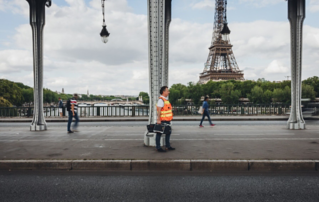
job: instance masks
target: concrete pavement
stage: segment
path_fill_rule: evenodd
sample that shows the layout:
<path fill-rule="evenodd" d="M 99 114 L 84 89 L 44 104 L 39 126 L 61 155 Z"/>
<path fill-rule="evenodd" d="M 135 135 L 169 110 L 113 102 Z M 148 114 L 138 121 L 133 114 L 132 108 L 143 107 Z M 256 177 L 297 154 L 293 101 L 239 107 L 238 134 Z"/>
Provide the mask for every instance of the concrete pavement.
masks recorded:
<path fill-rule="evenodd" d="M 83 126 L 78 133 L 66 134 L 66 126 L 51 126 L 48 131 L 34 132 L 29 131 L 27 127 L 0 127 L 0 169 L 34 169 L 91 170 L 121 170 L 144 171 L 168 170 L 179 171 L 218 171 L 222 170 L 237 171 L 248 171 L 301 170 L 314 171 L 319 169 L 319 125 L 309 125 L 306 130 L 287 130 L 285 125 L 218 125 L 214 127 L 208 127 L 200 128 L 196 125 L 173 125 L 173 133 L 171 139 L 172 146 L 178 148 L 175 152 L 159 153 L 153 148 L 143 146 L 143 134 L 146 128 L 139 125 L 137 126 Z"/>

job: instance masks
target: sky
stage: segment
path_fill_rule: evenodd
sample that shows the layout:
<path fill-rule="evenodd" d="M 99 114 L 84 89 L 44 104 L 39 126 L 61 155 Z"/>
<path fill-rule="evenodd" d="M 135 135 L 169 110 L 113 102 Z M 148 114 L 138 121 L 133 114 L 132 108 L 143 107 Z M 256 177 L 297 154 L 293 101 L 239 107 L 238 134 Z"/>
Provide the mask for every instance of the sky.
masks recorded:
<path fill-rule="evenodd" d="M 137 95 L 142 91 L 148 92 L 149 80 L 148 67 L 147 0 L 107 0 L 105 5 L 106 9 L 106 22 L 108 30 L 111 34 L 107 44 L 103 44 L 99 35 L 102 28 L 102 13 L 100 0 L 52 0 L 52 6 L 46 9 L 46 24 L 44 28 L 44 87 L 59 92 L 64 88 L 66 93 L 78 93 L 85 94 L 88 89 L 91 94 L 108 95 Z M 234 54 L 240 69 L 244 70 L 245 80 L 256 80 L 261 77 L 271 81 L 285 80 L 290 74 L 290 27 L 287 17 L 287 2 L 283 0 L 228 0 L 228 20 L 231 33 L 230 37 Z M 169 84 L 195 82 L 199 81 L 199 75 L 203 70 L 209 52 L 208 48 L 211 42 L 214 17 L 214 8 L 215 0 L 172 0 L 172 22 L 170 28 L 170 43 Z M 20 82 L 33 87 L 33 68 L 32 35 L 29 19 L 29 6 L 26 0 L 0 0 L 0 78 Z M 317 20 L 319 16 L 319 0 L 306 0 L 307 12 L 304 24 L 303 69 L 302 75 L 303 79 L 314 76 L 319 76 L 319 24 Z"/>

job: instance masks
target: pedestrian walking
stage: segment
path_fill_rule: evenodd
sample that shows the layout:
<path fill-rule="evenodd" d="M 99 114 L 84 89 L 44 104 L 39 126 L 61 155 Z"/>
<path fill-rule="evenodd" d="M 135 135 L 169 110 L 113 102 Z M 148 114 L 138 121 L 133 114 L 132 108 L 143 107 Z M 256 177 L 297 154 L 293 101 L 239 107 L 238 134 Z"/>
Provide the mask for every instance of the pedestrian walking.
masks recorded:
<path fill-rule="evenodd" d="M 77 103 L 78 95 L 76 94 L 74 94 L 73 98 L 69 99 L 68 98 L 67 105 L 67 109 L 69 117 L 68 118 L 68 122 L 67 129 L 68 133 L 72 133 L 77 132 L 79 131 L 77 129 L 79 120 L 78 115 L 78 107 Z M 72 128 L 74 129 L 72 131 L 71 129 L 71 124 L 74 116 L 75 120 L 75 123 Z"/>
<path fill-rule="evenodd" d="M 170 125 L 171 121 L 173 118 L 172 107 L 169 101 L 168 100 L 169 90 L 167 86 L 163 86 L 160 90 L 161 97 L 160 95 L 157 105 L 157 124 L 165 125 L 164 124 Z M 166 135 L 165 144 L 166 150 L 162 149 L 161 144 L 160 146 L 160 141 L 162 133 L 157 133 L 156 136 L 156 148 L 158 152 L 163 152 L 175 150 L 176 149 L 170 146 L 170 142 L 171 130 L 168 131 L 166 131 Z"/>
<path fill-rule="evenodd" d="M 59 106 L 59 113 L 60 117 L 63 117 L 63 102 L 61 98 L 59 96 L 58 108 Z"/>
<path fill-rule="evenodd" d="M 208 120 L 211 126 L 215 126 L 216 125 L 212 123 L 210 118 L 209 111 L 208 97 L 205 97 L 202 107 L 203 109 L 203 114 L 199 127 L 204 127 L 202 124 L 203 120 L 204 121 L 206 115 L 208 118 Z"/>

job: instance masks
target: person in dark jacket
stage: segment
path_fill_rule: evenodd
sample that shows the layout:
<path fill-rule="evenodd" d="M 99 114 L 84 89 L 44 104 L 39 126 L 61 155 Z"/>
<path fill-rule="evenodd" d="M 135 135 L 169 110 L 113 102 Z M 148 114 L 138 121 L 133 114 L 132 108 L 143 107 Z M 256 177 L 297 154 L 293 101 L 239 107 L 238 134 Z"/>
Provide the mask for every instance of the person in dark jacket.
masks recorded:
<path fill-rule="evenodd" d="M 209 111 L 208 97 L 205 97 L 202 107 L 203 109 L 203 114 L 199 127 L 203 127 L 202 123 L 205 118 L 205 116 L 207 116 L 210 124 L 211 126 L 215 126 L 216 125 L 212 123 L 210 118 Z"/>
<path fill-rule="evenodd" d="M 60 117 L 63 117 L 63 102 L 59 96 L 59 103 L 58 104 Z"/>

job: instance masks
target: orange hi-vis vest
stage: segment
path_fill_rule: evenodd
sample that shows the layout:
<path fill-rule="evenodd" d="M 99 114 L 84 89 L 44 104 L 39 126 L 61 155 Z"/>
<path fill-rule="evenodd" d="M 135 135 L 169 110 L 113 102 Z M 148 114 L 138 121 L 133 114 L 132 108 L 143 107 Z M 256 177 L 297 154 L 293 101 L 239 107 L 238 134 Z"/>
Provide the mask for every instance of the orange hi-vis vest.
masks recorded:
<path fill-rule="evenodd" d="M 170 121 L 174 118 L 173 117 L 172 107 L 169 101 L 162 97 L 158 98 L 161 99 L 164 101 L 164 107 L 162 107 L 161 111 L 161 115 L 160 120 L 163 121 Z"/>

